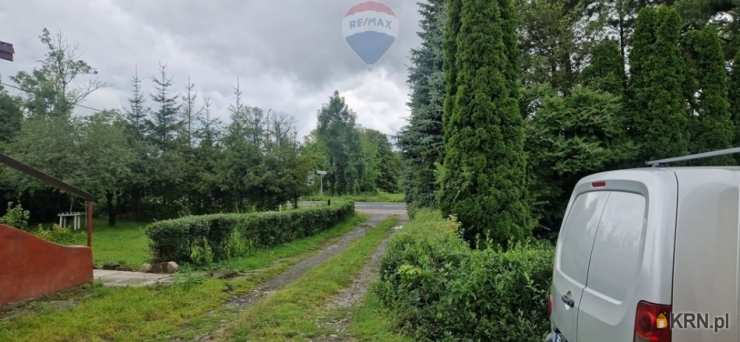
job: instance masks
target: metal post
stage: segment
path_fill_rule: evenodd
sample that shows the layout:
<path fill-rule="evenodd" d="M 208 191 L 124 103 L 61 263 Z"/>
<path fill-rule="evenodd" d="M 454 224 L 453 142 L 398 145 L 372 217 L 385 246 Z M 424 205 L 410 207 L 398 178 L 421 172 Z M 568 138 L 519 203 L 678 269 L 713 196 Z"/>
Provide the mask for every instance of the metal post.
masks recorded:
<path fill-rule="evenodd" d="M 86 214 L 87 218 L 86 222 L 87 228 L 87 246 L 92 249 L 92 244 L 93 228 L 94 230 L 93 223 L 93 215 L 94 203 L 91 201 L 86 201 Z"/>
<path fill-rule="evenodd" d="M 329 172 L 321 170 L 317 170 L 316 172 L 320 177 L 320 195 L 323 195 L 323 177 Z"/>

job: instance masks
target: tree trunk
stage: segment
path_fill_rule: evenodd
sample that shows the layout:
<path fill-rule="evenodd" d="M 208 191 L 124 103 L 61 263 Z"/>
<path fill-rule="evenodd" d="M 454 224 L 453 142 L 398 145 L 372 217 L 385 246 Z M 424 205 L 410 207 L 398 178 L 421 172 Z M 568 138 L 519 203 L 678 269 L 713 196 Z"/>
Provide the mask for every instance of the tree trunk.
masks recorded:
<path fill-rule="evenodd" d="M 113 193 L 108 192 L 107 194 L 106 192 L 106 199 L 108 206 L 107 205 L 108 217 L 108 225 L 113 228 L 116 224 L 116 214 L 117 214 L 116 210 L 115 197 Z"/>

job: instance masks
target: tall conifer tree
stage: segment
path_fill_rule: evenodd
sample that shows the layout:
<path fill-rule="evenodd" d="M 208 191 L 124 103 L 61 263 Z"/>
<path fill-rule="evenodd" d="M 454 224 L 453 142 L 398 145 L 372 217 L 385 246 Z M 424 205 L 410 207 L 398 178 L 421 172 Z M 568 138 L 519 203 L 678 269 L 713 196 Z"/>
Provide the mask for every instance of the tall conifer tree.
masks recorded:
<path fill-rule="evenodd" d="M 445 149 L 440 206 L 445 214 L 457 216 L 462 224 L 463 236 L 472 243 L 478 238 L 486 238 L 503 245 L 524 238 L 529 234 L 531 219 L 526 200 L 525 167 L 526 162 L 523 151 L 523 120 L 518 107 L 517 50 L 512 4 L 507 0 L 490 1 L 484 0 L 451 1 L 445 65 L 450 83 L 445 111 Z"/>
<path fill-rule="evenodd" d="M 626 111 L 628 126 L 628 133 L 638 148 L 638 159 L 642 160 L 674 156 L 684 154 L 688 151 L 688 115 L 683 95 L 684 65 L 679 46 L 679 39 L 681 27 L 681 18 L 674 9 L 663 6 L 645 8 L 640 11 L 637 21 L 634 37 L 634 45 L 630 57 L 630 77 L 626 100 Z"/>
<path fill-rule="evenodd" d="M 690 151 L 696 153 L 731 147 L 734 141 L 734 127 L 728 99 L 727 74 L 724 65 L 725 61 L 720 39 L 715 30 L 709 27 L 699 30 L 695 30 L 688 33 L 685 41 L 686 49 L 686 58 L 688 66 L 687 93 L 691 111 L 691 138 Z M 726 162 L 732 159 L 725 158 Z"/>
<path fill-rule="evenodd" d="M 441 162 L 442 148 L 442 118 L 445 87 L 443 68 L 443 49 L 444 39 L 443 32 L 446 21 L 445 0 L 432 0 L 427 3 L 420 3 L 421 24 L 422 30 L 419 35 L 423 42 L 420 48 L 412 50 L 412 64 L 408 81 L 411 88 L 411 98 L 409 104 L 411 108 L 411 117 L 408 125 L 402 131 L 399 137 L 399 142 L 406 165 L 404 172 L 404 185 L 407 202 L 415 207 L 434 207 L 436 203 L 436 164 Z"/>
<path fill-rule="evenodd" d="M 129 103 L 129 108 L 126 112 L 126 120 L 128 123 L 129 127 L 133 132 L 135 136 L 139 139 L 144 136 L 146 131 L 147 111 L 144 96 L 141 89 L 141 80 L 138 76 L 138 68 L 132 78 L 132 97 L 128 99 Z"/>
<path fill-rule="evenodd" d="M 152 139 L 159 148 L 164 149 L 168 148 L 176 132 L 181 124 L 177 117 L 180 106 L 177 102 L 177 95 L 170 95 L 172 84 L 172 80 L 167 76 L 166 65 L 160 65 L 160 75 L 152 79 L 156 90 L 151 96 L 157 107 L 153 114 L 153 118 L 146 123 Z"/>

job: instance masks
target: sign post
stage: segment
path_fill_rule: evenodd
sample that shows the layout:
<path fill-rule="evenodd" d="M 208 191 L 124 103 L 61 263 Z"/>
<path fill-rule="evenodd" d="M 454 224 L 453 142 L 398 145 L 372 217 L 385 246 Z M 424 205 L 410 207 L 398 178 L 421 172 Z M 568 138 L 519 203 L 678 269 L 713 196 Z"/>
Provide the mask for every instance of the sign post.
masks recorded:
<path fill-rule="evenodd" d="M 316 172 L 320 177 L 320 195 L 323 195 L 323 177 L 328 173 L 327 171 L 317 170 Z"/>

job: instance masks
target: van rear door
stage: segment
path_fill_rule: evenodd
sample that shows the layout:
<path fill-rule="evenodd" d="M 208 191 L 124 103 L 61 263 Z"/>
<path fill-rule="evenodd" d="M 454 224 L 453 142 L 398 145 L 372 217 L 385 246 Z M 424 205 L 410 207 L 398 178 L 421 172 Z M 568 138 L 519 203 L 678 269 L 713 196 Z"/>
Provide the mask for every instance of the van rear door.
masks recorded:
<path fill-rule="evenodd" d="M 577 336 L 578 308 L 580 304 L 581 296 L 587 280 L 588 265 L 600 218 L 603 212 L 609 196 L 607 192 L 590 191 L 576 194 L 572 201 L 559 235 L 555 257 L 552 291 L 553 299 L 551 320 L 554 327 L 570 342 L 576 342 Z"/>
<path fill-rule="evenodd" d="M 642 194 L 627 192 L 611 191 L 602 216 L 593 246 L 586 285 L 579 308 L 578 325 L 579 341 L 631 341 L 634 333 L 633 327 L 635 319 L 635 293 L 639 284 L 638 277 L 644 252 L 645 229 L 647 201 Z"/>

